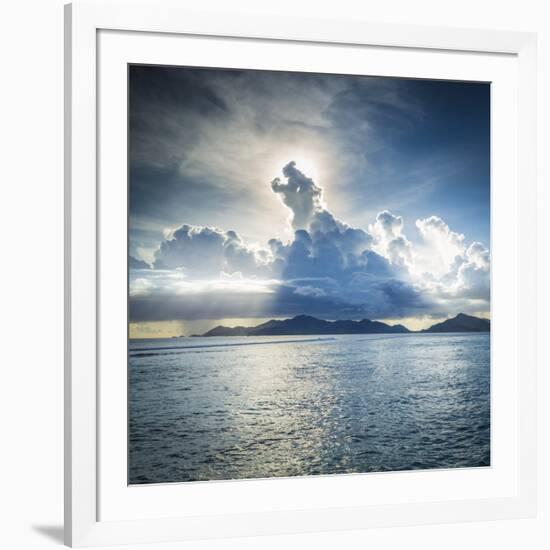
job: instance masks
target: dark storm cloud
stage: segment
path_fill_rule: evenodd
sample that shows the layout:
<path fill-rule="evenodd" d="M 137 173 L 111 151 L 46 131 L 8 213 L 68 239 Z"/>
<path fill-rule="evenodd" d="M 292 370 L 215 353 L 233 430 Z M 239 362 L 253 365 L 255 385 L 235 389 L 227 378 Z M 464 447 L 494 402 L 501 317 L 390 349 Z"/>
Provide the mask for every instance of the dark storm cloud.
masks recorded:
<path fill-rule="evenodd" d="M 132 296 L 130 300 L 130 318 L 131 322 L 182 320 L 203 320 L 207 319 L 284 317 L 302 314 L 313 315 L 329 319 L 341 319 L 384 318 L 397 312 L 423 314 L 429 311 L 429 304 L 424 301 L 421 296 L 398 281 L 382 281 L 374 279 L 367 285 L 361 285 L 361 293 L 347 296 L 341 294 L 339 287 L 337 293 L 333 284 L 316 281 L 294 286 L 290 283 L 275 286 L 271 294 L 219 290 L 181 296 L 170 294 L 149 294 Z"/>

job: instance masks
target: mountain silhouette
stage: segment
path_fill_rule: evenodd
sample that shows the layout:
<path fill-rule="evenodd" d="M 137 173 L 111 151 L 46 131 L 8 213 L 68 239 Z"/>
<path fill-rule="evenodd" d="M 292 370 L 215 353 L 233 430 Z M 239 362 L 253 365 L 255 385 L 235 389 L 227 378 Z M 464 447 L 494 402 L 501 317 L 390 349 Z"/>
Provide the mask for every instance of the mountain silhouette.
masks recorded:
<path fill-rule="evenodd" d="M 275 335 L 301 335 L 324 334 L 365 334 L 388 333 L 406 333 L 411 332 L 402 325 L 390 325 L 381 322 L 364 319 L 360 321 L 345 320 L 337 321 L 327 321 L 305 315 L 299 315 L 290 319 L 282 320 L 272 320 L 253 327 L 231 327 L 217 326 L 201 336 L 252 336 Z"/>
<path fill-rule="evenodd" d="M 428 329 L 423 330 L 422 332 L 438 333 L 449 332 L 490 332 L 490 321 L 487 319 L 480 318 L 460 313 L 452 318 L 433 325 Z"/>
<path fill-rule="evenodd" d="M 308 335 L 331 334 L 400 334 L 413 332 L 401 324 L 391 325 L 382 322 L 365 319 L 359 321 L 347 320 L 328 321 L 305 315 L 299 315 L 292 318 L 283 320 L 271 320 L 253 327 L 227 327 L 220 325 L 199 336 L 209 337 L 222 336 L 257 336 L 280 335 Z M 458 332 L 490 332 L 490 321 L 460 313 L 455 317 L 434 325 L 419 332 L 425 333 Z"/>

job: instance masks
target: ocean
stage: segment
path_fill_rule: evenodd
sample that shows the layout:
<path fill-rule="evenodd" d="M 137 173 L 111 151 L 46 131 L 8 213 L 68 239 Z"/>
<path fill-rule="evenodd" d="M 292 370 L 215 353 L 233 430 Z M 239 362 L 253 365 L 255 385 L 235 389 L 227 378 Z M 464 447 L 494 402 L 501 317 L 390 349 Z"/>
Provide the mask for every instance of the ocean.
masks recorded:
<path fill-rule="evenodd" d="M 490 335 L 485 333 L 430 334 L 179 338 L 160 340 L 131 340 L 129 346 L 129 455 L 128 482 L 134 484 L 260 478 L 407 470 L 490 466 Z"/>

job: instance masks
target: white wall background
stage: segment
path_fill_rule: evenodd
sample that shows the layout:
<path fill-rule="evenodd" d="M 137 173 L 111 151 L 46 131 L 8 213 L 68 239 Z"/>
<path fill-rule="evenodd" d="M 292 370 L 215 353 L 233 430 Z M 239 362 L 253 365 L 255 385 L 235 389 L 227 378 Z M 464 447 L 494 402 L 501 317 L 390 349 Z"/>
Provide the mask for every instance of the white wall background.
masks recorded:
<path fill-rule="evenodd" d="M 62 325 L 63 95 L 63 0 L 13 0 L 0 6 L 1 31 L 0 36 L 0 159 L 0 259 L 0 336 L 2 344 L 0 367 L 0 548 L 29 550 L 59 547 L 62 539 L 63 407 Z M 550 365 L 547 342 L 549 294 L 542 281 L 550 279 L 548 256 L 549 242 L 549 192 L 544 183 L 550 182 L 547 156 L 550 150 L 549 122 L 550 72 L 550 15 L 544 1 L 528 0 L 507 3 L 496 0 L 463 0 L 454 3 L 437 0 L 396 0 L 376 2 L 345 0 L 323 4 L 320 0 L 280 0 L 262 3 L 252 0 L 231 0 L 230 4 L 236 11 L 341 17 L 354 17 L 378 21 L 534 31 L 539 32 L 539 115 L 539 181 L 540 191 L 539 212 L 540 302 L 539 327 L 540 477 L 541 497 L 539 518 L 530 520 L 376 530 L 165 545 L 143 546 L 138 548 L 183 548 L 197 550 L 236 550 L 288 548 L 354 548 L 461 549 L 465 548 L 534 549 L 550 547 L 549 473 L 549 401 L 543 402 L 549 380 L 544 368 Z M 192 3 L 203 8 L 229 5 L 228 1 L 196 0 Z"/>

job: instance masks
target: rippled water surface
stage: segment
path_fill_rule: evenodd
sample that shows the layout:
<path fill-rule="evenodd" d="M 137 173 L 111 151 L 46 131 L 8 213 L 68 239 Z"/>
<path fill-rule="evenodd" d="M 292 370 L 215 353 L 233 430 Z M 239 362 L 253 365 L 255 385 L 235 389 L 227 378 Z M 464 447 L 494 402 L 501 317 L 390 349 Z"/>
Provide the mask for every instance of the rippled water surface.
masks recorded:
<path fill-rule="evenodd" d="M 328 474 L 398 470 L 487 466 L 490 462 L 490 351 L 489 334 L 413 334 L 409 335 L 355 335 L 312 337 L 253 337 L 189 338 L 130 342 L 129 359 L 129 483 L 149 483 Z"/>

